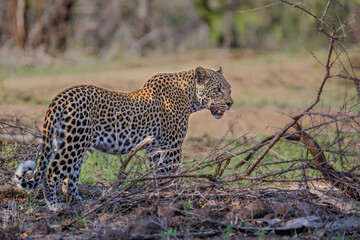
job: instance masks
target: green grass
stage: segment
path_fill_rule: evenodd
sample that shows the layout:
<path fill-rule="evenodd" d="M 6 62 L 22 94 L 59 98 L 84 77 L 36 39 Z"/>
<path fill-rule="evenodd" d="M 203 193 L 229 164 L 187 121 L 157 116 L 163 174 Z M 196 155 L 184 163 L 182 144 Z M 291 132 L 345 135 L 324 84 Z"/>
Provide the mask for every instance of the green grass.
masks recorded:
<path fill-rule="evenodd" d="M 82 184 L 91 185 L 95 185 L 101 183 L 107 185 L 112 184 L 117 178 L 118 171 L 121 166 L 121 157 L 125 158 L 126 155 L 121 156 L 117 156 L 103 153 L 95 151 L 90 151 L 85 155 L 80 176 L 79 182 Z M 133 178 L 136 174 L 145 172 L 147 168 L 143 160 L 139 163 L 135 162 L 136 158 L 137 157 L 133 157 L 125 170 L 129 172 L 128 179 Z M 144 156 L 144 151 L 140 151 L 139 154 L 140 158 Z"/>
<path fill-rule="evenodd" d="M 254 170 L 251 176 L 265 175 L 273 172 L 283 170 L 293 166 L 297 166 L 307 161 L 313 162 L 313 157 L 301 143 L 297 145 L 291 142 L 285 141 L 279 141 L 273 148 L 264 158 Z M 80 178 L 80 183 L 90 185 L 94 185 L 100 183 L 107 185 L 112 183 L 116 180 L 118 171 L 121 165 L 120 157 L 94 151 L 87 154 L 84 161 Z M 339 156 L 330 152 L 324 152 L 327 161 L 338 160 L 330 163 L 337 171 L 348 171 L 357 164 L 357 156 L 345 156 L 342 162 L 339 160 Z M 131 169 L 128 179 L 139 177 L 139 173 L 144 173 L 148 168 L 146 159 L 135 162 L 135 156 L 128 165 L 127 170 Z M 247 153 L 240 156 L 232 158 L 223 176 L 227 175 L 238 174 L 247 169 L 248 163 L 236 169 L 235 166 L 243 160 L 247 155 Z M 269 177 L 268 180 L 276 179 L 277 180 L 301 180 L 303 173 L 301 169 L 295 171 L 287 172 L 279 176 Z M 334 131 L 325 137 L 320 135 L 316 137 L 316 141 L 324 148 L 332 144 L 337 134 Z M 207 153 L 203 153 L 191 159 L 183 159 L 183 167 L 186 168 L 194 164 L 195 161 L 202 162 L 206 160 Z M 236 152 L 255 146 L 258 143 L 255 141 L 249 141 L 245 143 L 237 142 L 232 143 L 236 148 Z M 218 165 L 205 167 L 192 174 L 214 174 Z M 307 168 L 306 173 L 308 178 L 320 177 L 321 175 L 318 171 Z M 263 149 L 260 149 L 252 158 L 251 162 L 261 153 Z M 352 141 L 356 143 L 360 138 L 357 136 L 353 136 Z M 189 139 L 186 144 L 191 144 L 191 141 L 199 141 L 199 139 Z M 144 158 L 144 152 L 140 152 L 140 157 Z M 203 138 L 203 144 L 206 145 L 207 141 Z M 229 139 L 227 143 L 232 140 Z"/>
<path fill-rule="evenodd" d="M 110 66 L 116 63 L 106 64 L 99 64 L 93 63 L 83 64 L 79 64 L 59 63 L 48 66 L 43 65 L 39 66 L 26 66 L 28 65 L 17 67 L 6 67 L 0 64 L 0 104 L 11 104 L 26 103 L 32 105 L 48 105 L 51 101 L 51 99 L 44 98 L 30 93 L 24 95 L 23 91 L 18 93 L 17 92 L 9 94 L 5 92 L 1 83 L 5 79 L 18 76 L 31 76 L 54 75 L 58 75 L 71 73 L 72 74 L 81 74 L 89 72 L 103 71 L 107 70 Z"/>
<path fill-rule="evenodd" d="M 296 143 L 288 141 L 279 141 L 265 157 L 260 162 L 252 173 L 251 176 L 265 175 L 270 173 L 287 169 L 291 167 L 298 166 L 307 162 L 313 163 L 313 157 L 301 143 Z M 346 172 L 358 164 L 357 156 L 343 156 L 342 162 L 338 153 L 332 153 L 330 150 L 337 151 L 337 146 L 334 142 L 337 133 L 333 132 L 326 136 L 320 135 L 316 136 L 315 139 L 320 145 L 325 152 L 324 153 L 326 159 L 336 170 Z M 238 168 L 234 168 L 249 154 L 245 152 L 245 154 L 232 158 L 230 163 L 227 167 L 223 176 L 226 175 L 238 174 L 245 171 L 250 164 L 245 164 Z M 272 177 L 268 177 L 267 180 L 301 180 L 303 173 L 301 169 L 293 171 Z M 238 152 L 242 150 L 247 149 L 256 145 L 257 141 L 250 141 L 242 144 L 236 141 L 237 147 L 233 152 Z M 198 171 L 199 174 L 214 174 L 216 170 L 217 164 L 212 166 L 206 167 Z M 322 177 L 319 171 L 313 169 L 307 168 L 305 172 L 308 178 Z M 354 144 L 359 141 L 359 137 L 355 135 L 356 136 L 343 136 L 345 142 L 351 140 Z M 192 165 L 194 160 L 192 159 L 184 159 L 184 165 Z M 206 155 L 197 157 L 199 163 L 210 159 L 205 159 Z M 261 149 L 252 157 L 251 162 L 264 150 Z M 356 145 L 348 147 L 350 150 L 355 151 Z M 328 149 L 332 144 L 335 147 Z M 259 139 L 263 139 L 266 137 L 262 137 Z"/>
<path fill-rule="evenodd" d="M 274 146 L 273 150 L 277 152 L 287 160 L 280 159 L 277 155 L 270 151 L 263 159 L 255 170 L 252 175 L 253 176 L 270 173 L 270 172 L 282 170 L 291 167 L 292 163 L 291 162 L 285 163 L 280 163 L 294 159 L 304 159 L 305 155 L 304 149 L 289 142 L 281 141 Z M 235 168 L 241 161 L 245 159 L 248 153 L 246 153 L 236 157 L 233 157 L 224 174 L 225 175 L 237 174 L 245 171 L 249 164 L 245 164 L 239 168 Z M 254 146 L 258 143 L 254 141 L 250 141 L 245 144 L 234 143 L 239 145 L 234 152 L 238 152 Z M 204 168 L 198 171 L 199 174 L 211 174 L 215 173 L 217 164 L 213 166 Z M 282 175 L 281 178 L 288 179 L 294 179 L 294 175 L 293 172 L 289 172 Z M 252 160 L 256 158 L 262 151 L 264 149 L 260 149 L 252 158 Z"/>
<path fill-rule="evenodd" d="M 4 66 L 0 61 L 0 83 L 5 79 L 10 77 L 23 76 L 35 76 L 52 75 L 75 74 L 82 74 L 92 72 L 98 72 L 105 71 L 111 69 L 118 68 L 119 63 L 123 61 L 118 59 L 110 62 L 100 62 L 94 59 L 92 60 L 73 63 L 74 62 L 64 62 L 56 61 L 50 65 L 43 65 L 33 66 L 25 65 L 8 67 L 10 66 Z M 85 59 L 91 59 L 90 56 Z"/>
<path fill-rule="evenodd" d="M 0 104 L 10 104 L 8 105 L 23 103 L 34 106 L 39 105 L 49 105 L 51 101 L 51 99 L 40 96 L 33 93 L 25 93 L 15 92 L 17 93 L 7 94 L 5 93 L 0 96 Z"/>
<path fill-rule="evenodd" d="M 84 163 L 83 163 L 80 177 L 79 182 L 82 184 L 91 185 L 95 185 L 100 182 L 104 184 L 109 184 L 116 180 L 117 176 L 118 169 L 120 168 L 121 164 L 120 158 L 117 156 L 106 154 L 101 153 L 96 151 L 92 151 L 87 153 L 84 159 Z"/>
<path fill-rule="evenodd" d="M 88 151 L 85 156 L 79 183 L 89 185 L 96 185 L 101 184 L 108 185 L 112 183 L 116 180 L 118 171 L 121 166 L 121 157 L 102 153 L 95 151 Z M 283 157 L 281 158 L 271 150 L 253 171 L 252 176 L 264 175 L 269 173 L 286 169 L 292 166 L 302 164 L 306 161 L 312 162 L 313 156 L 300 144 L 297 145 L 291 142 L 283 141 L 280 141 L 272 148 Z M 358 156 L 344 156 L 341 162 L 339 155 L 329 152 L 325 152 L 326 159 L 336 170 L 346 172 L 358 164 Z M 141 151 L 138 158 L 135 155 L 125 170 L 130 172 L 128 179 L 138 178 L 140 173 L 145 173 L 148 169 L 148 164 L 144 157 L 145 153 Z M 242 173 L 249 165 L 245 164 L 238 168 L 234 168 L 241 160 L 246 158 L 247 153 L 237 157 L 233 157 L 223 176 Z M 3 143 L 0 148 L 1 152 L 0 156 L 8 157 L 21 152 L 24 146 L 17 144 L 7 144 Z M 266 178 L 268 180 L 302 180 L 302 170 L 295 170 L 297 171 L 288 172 L 278 176 Z M 334 145 L 333 141 L 336 139 L 336 132 L 332 132 L 325 136 L 320 135 L 316 136 L 316 140 L 324 150 L 330 145 Z M 200 153 L 193 157 L 183 159 L 183 168 L 186 169 L 187 167 L 192 166 L 197 162 L 201 163 L 210 159 L 205 157 L 210 153 Z M 239 141 L 231 143 L 235 147 L 234 153 L 257 145 L 257 141 L 249 141 L 245 143 Z M 354 151 L 360 139 L 360 137 L 355 135 L 344 136 L 343 142 L 349 142 L 346 146 Z M 205 167 L 191 174 L 214 174 L 217 167 L 217 163 L 216 165 Z M 306 169 L 306 174 L 308 178 L 321 177 L 321 173 L 312 169 Z M 17 161 L 11 161 L 6 164 L 9 169 L 15 169 L 20 162 L 25 160 L 21 159 Z M 186 141 L 188 145 L 193 141 L 199 142 L 201 140 L 193 138 Z M 251 162 L 261 153 L 263 149 L 260 149 L 252 158 Z M 202 139 L 204 146 L 210 142 L 214 145 L 213 141 Z M 232 139 L 227 139 L 225 144 L 230 143 Z M 343 151 L 347 150 L 344 144 Z M 148 178 L 152 175 L 148 173 Z M 244 184 L 248 183 L 248 181 L 244 181 Z M 354 173 L 358 174 L 359 170 Z"/>
<path fill-rule="evenodd" d="M 280 157 L 272 151 L 269 152 L 254 170 L 251 176 L 265 175 L 272 172 L 283 170 L 295 165 L 297 166 L 307 161 L 312 162 L 313 158 L 306 148 L 301 144 L 297 145 L 291 142 L 284 141 L 280 141 L 272 148 L 283 157 Z M 89 185 L 96 185 L 101 184 L 108 185 L 112 183 L 116 180 L 118 171 L 121 166 L 121 157 L 102 153 L 95 151 L 88 151 L 85 156 L 79 183 Z M 350 156 L 343 155 L 342 160 L 339 155 L 330 151 L 326 151 L 325 156 L 327 160 L 336 170 L 346 172 L 358 165 L 358 155 Z M 148 177 L 152 177 L 148 172 L 149 167 L 146 159 L 144 151 L 140 151 L 138 156 L 134 156 L 127 167 L 126 171 L 129 171 L 128 179 L 140 178 L 140 174 L 147 172 Z M 223 176 L 228 176 L 234 174 L 238 174 L 246 170 L 248 163 L 236 169 L 236 165 L 246 158 L 247 153 L 237 157 L 233 157 Z M 342 143 L 344 154 L 349 149 L 356 153 L 356 148 L 359 141 L 360 137 L 350 133 L 339 136 L 343 138 Z M 329 133 L 325 136 L 321 135 L 316 136 L 316 140 L 325 151 L 332 144 L 335 148 L 329 150 L 336 150 L 337 144 L 333 142 L 337 136 L 336 132 Z M 9 157 L 24 150 L 24 146 L 20 144 L 7 144 L 3 143 L 0 147 L 2 157 Z M 183 159 L 183 170 L 197 163 L 202 163 L 209 160 L 207 157 L 209 153 L 200 153 L 193 157 Z M 302 170 L 291 171 L 281 175 L 267 178 L 267 180 L 302 180 Z M 237 152 L 254 146 L 258 143 L 254 140 L 245 142 L 236 141 L 232 143 L 230 138 L 223 143 L 236 147 L 233 151 Z M 218 164 L 205 167 L 191 174 L 214 174 Z M 306 172 L 307 178 L 321 177 L 321 172 L 307 168 Z M 16 159 L 18 160 L 6 163 L 6 167 L 10 169 L 15 169 L 19 163 L 27 159 Z M 199 144 L 200 139 L 191 138 L 187 140 L 187 145 L 191 145 L 191 141 L 195 141 Z M 207 145 L 209 141 L 213 147 L 216 143 L 202 138 L 202 144 Z M 261 153 L 263 149 L 260 149 L 252 158 L 251 162 Z M 250 182 L 245 180 L 241 183 L 247 184 Z M 359 169 L 353 173 L 359 174 Z"/>
<path fill-rule="evenodd" d="M 47 65 L 31 66 L 25 65 L 18 67 L 5 67 L 0 65 L 0 79 L 5 77 L 16 76 L 30 76 L 53 75 L 57 75 L 70 73 L 79 74 L 90 72 L 105 70 L 107 69 L 108 64 L 97 64 L 94 62 L 89 63 L 78 64 L 62 63 L 56 63 L 51 65 Z"/>
<path fill-rule="evenodd" d="M 76 62 L 70 61 L 60 61 L 56 60 L 50 64 L 45 64 L 33 66 L 29 65 L 13 66 L 6 66 L 0 61 L 0 84 L 3 79 L 10 77 L 17 76 L 35 76 L 50 75 L 75 74 L 81 74 L 95 72 L 99 72 L 106 71 L 112 69 L 118 69 L 120 64 L 126 63 L 127 67 L 131 66 L 135 66 L 142 65 L 149 61 L 146 59 L 141 59 L 137 57 L 128 57 L 125 59 L 121 57 L 117 57 L 111 61 L 102 61 L 97 59 L 93 56 L 87 54 L 79 58 Z M 153 64 L 151 60 L 149 64 Z"/>

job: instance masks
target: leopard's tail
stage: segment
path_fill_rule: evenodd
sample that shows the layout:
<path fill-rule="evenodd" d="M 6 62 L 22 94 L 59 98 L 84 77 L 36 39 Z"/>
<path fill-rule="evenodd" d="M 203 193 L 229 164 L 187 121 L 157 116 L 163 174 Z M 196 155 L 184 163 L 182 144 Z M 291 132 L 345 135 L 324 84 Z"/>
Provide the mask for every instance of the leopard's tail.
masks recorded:
<path fill-rule="evenodd" d="M 53 152 L 53 146 L 52 144 L 54 132 L 54 128 L 49 116 L 53 115 L 50 107 L 46 115 L 45 122 L 43 128 L 43 136 L 42 138 L 43 142 L 40 147 L 41 148 L 41 152 L 39 156 L 39 165 L 36 170 L 31 179 L 27 180 L 25 177 L 25 173 L 29 171 L 34 171 L 36 167 L 36 163 L 34 161 L 30 160 L 20 164 L 17 169 L 14 175 L 14 179 L 17 187 L 23 190 L 30 190 L 36 188 L 41 181 L 47 169 L 48 164 L 50 159 Z"/>

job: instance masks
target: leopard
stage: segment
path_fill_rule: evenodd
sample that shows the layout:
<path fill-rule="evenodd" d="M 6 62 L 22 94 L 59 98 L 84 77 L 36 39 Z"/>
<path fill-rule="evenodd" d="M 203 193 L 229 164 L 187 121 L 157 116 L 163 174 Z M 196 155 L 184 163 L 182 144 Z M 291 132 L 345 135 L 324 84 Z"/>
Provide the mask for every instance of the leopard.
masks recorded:
<path fill-rule="evenodd" d="M 153 175 L 160 176 L 166 176 L 178 173 L 180 168 L 182 147 L 188 128 L 189 118 L 191 114 L 203 109 L 208 109 L 216 119 L 222 118 L 225 112 L 230 109 L 234 102 L 231 96 L 231 87 L 225 78 L 221 66 L 217 71 L 201 67 L 195 69 L 174 73 L 160 73 L 153 76 L 138 90 L 126 93 L 109 90 L 91 85 L 82 85 L 70 87 L 57 94 L 48 107 L 42 129 L 42 142 L 36 161 L 28 160 L 19 165 L 14 175 L 14 179 L 17 187 L 26 191 L 34 189 L 41 183 L 44 197 L 48 208 L 52 211 L 60 211 L 75 202 L 85 201 L 80 195 L 78 185 L 80 173 L 85 153 L 89 150 L 95 150 L 109 154 L 116 155 L 127 154 L 146 137 L 151 137 L 153 141 L 142 147 L 145 151 L 149 166 L 154 169 Z M 68 206 L 64 203 L 58 203 L 56 189 L 62 183 L 62 190 L 68 201 Z M 26 172 L 31 172 L 30 177 Z"/>

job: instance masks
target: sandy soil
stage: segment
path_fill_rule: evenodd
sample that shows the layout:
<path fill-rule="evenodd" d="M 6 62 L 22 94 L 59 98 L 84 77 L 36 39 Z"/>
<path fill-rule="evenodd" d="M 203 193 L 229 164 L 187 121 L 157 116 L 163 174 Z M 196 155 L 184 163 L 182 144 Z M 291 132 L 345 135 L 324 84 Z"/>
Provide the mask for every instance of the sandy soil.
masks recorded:
<path fill-rule="evenodd" d="M 289 119 L 288 115 L 296 113 L 315 99 L 316 91 L 322 79 L 323 71 L 317 62 L 308 54 L 293 55 L 269 54 L 260 54 L 252 52 L 231 52 L 219 50 L 210 52 L 200 52 L 126 61 L 114 64 L 103 69 L 97 70 L 90 66 L 88 70 L 77 73 L 52 74 L 46 75 L 17 76 L 8 78 L 1 82 L 0 94 L 11 100 L 0 105 L 0 117 L 11 117 L 16 116 L 22 121 L 33 126 L 35 120 L 40 126 L 47 107 L 47 103 L 60 91 L 71 86 L 81 84 L 91 84 L 114 90 L 128 92 L 140 88 L 149 77 L 160 72 L 174 72 L 193 69 L 199 66 L 215 69 L 222 65 L 225 77 L 232 86 L 232 95 L 235 101 L 232 111 L 226 113 L 222 120 L 215 120 L 207 110 L 201 111 L 191 116 L 188 137 L 199 137 L 205 135 L 218 139 L 222 137 L 239 115 L 239 119 L 229 133 L 235 137 L 243 134 L 249 130 L 255 134 L 271 134 L 284 125 Z M 332 93 L 336 87 L 336 83 L 328 85 L 328 92 Z"/>

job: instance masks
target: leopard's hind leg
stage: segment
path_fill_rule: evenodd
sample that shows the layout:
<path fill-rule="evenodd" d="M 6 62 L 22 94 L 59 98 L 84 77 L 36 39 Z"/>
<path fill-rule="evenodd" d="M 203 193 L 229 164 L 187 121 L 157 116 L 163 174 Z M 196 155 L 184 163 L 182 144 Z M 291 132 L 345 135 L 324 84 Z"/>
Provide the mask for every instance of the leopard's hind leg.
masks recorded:
<path fill-rule="evenodd" d="M 62 206 L 58 205 L 57 202 L 56 189 L 59 184 L 63 182 L 63 190 L 70 198 L 70 202 L 82 200 L 78 192 L 78 182 L 82 161 L 84 154 L 90 145 L 90 128 L 87 126 L 85 127 L 81 124 L 76 123 L 82 120 L 75 120 L 75 125 L 70 118 L 65 118 L 65 117 L 56 128 L 56 142 L 57 148 L 54 157 L 48 167 L 43 183 L 43 190 L 45 197 L 45 199 L 51 210 L 56 211 L 61 210 Z"/>
<path fill-rule="evenodd" d="M 78 182 L 79 180 L 82 163 L 85 152 L 83 152 L 82 155 L 77 162 L 73 170 L 69 176 L 63 180 L 62 191 L 69 197 L 69 201 L 70 203 L 83 201 L 83 199 L 80 195 L 78 191 Z"/>

